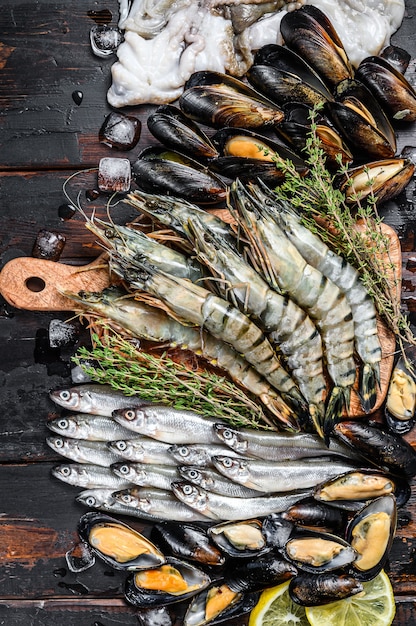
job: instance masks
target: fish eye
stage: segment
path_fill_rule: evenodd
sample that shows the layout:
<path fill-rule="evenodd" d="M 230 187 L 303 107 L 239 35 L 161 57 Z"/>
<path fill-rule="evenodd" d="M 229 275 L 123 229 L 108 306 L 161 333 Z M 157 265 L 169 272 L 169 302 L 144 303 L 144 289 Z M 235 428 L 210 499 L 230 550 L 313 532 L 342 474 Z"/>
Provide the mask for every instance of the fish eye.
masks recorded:
<path fill-rule="evenodd" d="M 71 395 L 70 391 L 68 390 L 62 390 L 59 395 L 61 399 L 66 401 L 70 399 Z"/>
<path fill-rule="evenodd" d="M 93 507 L 96 505 L 96 501 L 95 497 L 91 495 L 92 496 L 88 496 L 85 500 L 86 505 L 92 507 Z"/>
<path fill-rule="evenodd" d="M 132 498 L 129 494 L 125 494 L 121 496 L 120 500 L 125 503 L 128 504 L 130 504 L 132 502 Z"/>
<path fill-rule="evenodd" d="M 61 418 L 58 422 L 58 427 L 61 429 L 67 429 L 69 426 L 69 422 L 67 419 L 63 418 Z"/>
<path fill-rule="evenodd" d="M 119 472 L 122 474 L 126 474 L 126 476 L 129 472 L 129 466 L 127 465 L 123 465 L 119 467 Z"/>
<path fill-rule="evenodd" d="M 224 457 L 226 458 L 223 458 L 222 463 L 225 468 L 231 468 L 233 465 L 233 460 L 228 457 Z"/>
<path fill-rule="evenodd" d="M 192 494 L 193 492 L 193 487 L 190 485 L 184 485 L 183 488 L 183 494 L 187 496 Z"/>
<path fill-rule="evenodd" d="M 116 446 L 118 450 L 123 451 L 125 451 L 127 448 L 127 444 L 125 441 L 121 440 L 117 442 L 116 442 L 115 446 Z"/>
<path fill-rule="evenodd" d="M 189 470 L 188 473 L 189 478 L 192 479 L 196 479 L 200 476 L 200 472 L 199 472 L 196 470 Z"/>
<path fill-rule="evenodd" d="M 186 458 L 188 455 L 189 457 L 189 451 L 186 447 L 182 446 L 177 449 L 177 453 L 184 458 Z"/>
<path fill-rule="evenodd" d="M 223 435 L 224 439 L 231 440 L 233 438 L 233 434 L 231 430 L 226 429 L 223 431 Z"/>
<path fill-rule="evenodd" d="M 135 411 L 131 409 L 124 411 L 124 417 L 128 420 L 133 420 L 135 417 Z"/>
<path fill-rule="evenodd" d="M 63 476 L 69 476 L 71 473 L 71 468 L 68 466 L 64 466 L 60 468 L 60 471 Z"/>
<path fill-rule="evenodd" d="M 58 448 L 62 448 L 64 446 L 64 442 L 62 438 L 56 438 L 55 441 L 55 446 Z"/>

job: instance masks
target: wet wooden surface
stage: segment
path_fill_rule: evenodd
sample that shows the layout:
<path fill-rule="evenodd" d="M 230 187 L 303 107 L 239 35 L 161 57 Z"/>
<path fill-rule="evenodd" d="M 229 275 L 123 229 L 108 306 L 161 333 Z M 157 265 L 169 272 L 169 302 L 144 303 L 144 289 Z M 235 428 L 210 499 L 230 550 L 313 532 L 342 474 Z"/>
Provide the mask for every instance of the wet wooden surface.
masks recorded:
<path fill-rule="evenodd" d="M 44 0 L 28 2 L 4 0 L 0 14 L 0 252 L 2 266 L 12 258 L 31 255 L 38 231 L 45 228 L 61 232 L 67 239 L 61 261 L 81 265 L 94 259 L 100 252 L 86 231 L 80 215 L 64 222 L 59 216 L 59 206 L 65 202 L 61 186 L 68 176 L 81 169 L 96 168 L 100 158 L 115 154 L 98 142 L 98 131 L 109 110 L 105 96 L 110 80 L 110 69 L 113 59 L 99 59 L 90 52 L 89 30 L 94 23 L 86 12 L 110 10 L 116 23 L 118 9 L 116 0 L 63 2 Z M 13 308 L 2 300 L 0 309 L 0 623 L 11 625 L 54 626 L 106 626 L 137 623 L 133 611 L 122 600 L 123 577 L 99 562 L 91 571 L 76 575 L 68 571 L 63 555 L 76 539 L 76 523 L 85 509 L 74 501 L 76 489 L 52 479 L 49 470 L 58 459 L 45 443 L 47 418 L 55 409 L 48 397 L 48 390 L 70 384 L 70 357 L 77 345 L 51 350 L 47 348 L 48 327 L 52 319 L 67 319 L 68 313 L 30 312 Z M 411 498 L 399 516 L 399 525 L 388 568 L 394 587 L 397 603 L 396 626 L 414 624 L 416 608 L 416 483 Z M 414 323 L 416 311 L 414 181 L 402 198 L 383 207 L 384 219 L 397 230 L 403 247 L 403 303 Z M 416 55 L 413 16 L 416 4 L 412 1 L 401 29 L 392 40 Z M 70 187 L 74 192 L 95 186 L 95 171 L 86 172 Z M 399 147 L 416 143 L 415 126 L 400 130 Z M 132 162 L 150 139 L 144 125 L 141 142 L 128 156 Z M 134 216 L 131 209 L 118 208 L 120 220 Z M 145 119 L 149 107 L 137 107 L 130 111 Z M 79 106 L 74 103 L 72 93 L 81 90 L 84 98 Z M 407 438 L 416 444 L 416 436 L 412 434 Z M 409 70 L 414 81 L 414 63 Z"/>

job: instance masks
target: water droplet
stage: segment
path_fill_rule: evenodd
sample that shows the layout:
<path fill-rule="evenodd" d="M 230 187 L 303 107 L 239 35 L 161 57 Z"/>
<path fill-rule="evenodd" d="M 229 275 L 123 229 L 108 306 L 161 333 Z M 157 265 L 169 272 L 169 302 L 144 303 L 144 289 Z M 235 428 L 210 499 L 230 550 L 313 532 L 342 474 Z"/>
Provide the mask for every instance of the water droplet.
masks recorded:
<path fill-rule="evenodd" d="M 78 106 L 80 105 L 83 99 L 83 92 L 79 90 L 74 90 L 76 91 L 72 92 L 72 98 L 75 104 Z"/>

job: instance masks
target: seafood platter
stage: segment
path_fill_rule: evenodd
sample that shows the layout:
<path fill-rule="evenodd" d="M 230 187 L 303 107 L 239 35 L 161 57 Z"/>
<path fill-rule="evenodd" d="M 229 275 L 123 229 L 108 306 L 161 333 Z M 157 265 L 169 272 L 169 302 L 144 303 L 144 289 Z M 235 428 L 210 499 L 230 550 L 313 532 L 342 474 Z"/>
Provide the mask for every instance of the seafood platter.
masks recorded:
<path fill-rule="evenodd" d="M 0 41 L 0 63 L 11 93 L 2 88 L 5 125 L 0 191 L 3 212 L 0 290 L 2 297 L 2 421 L 0 551 L 0 617 L 9 623 L 177 626 L 281 624 L 259 620 L 266 593 L 280 584 L 302 624 L 317 623 L 315 607 L 345 606 L 375 594 L 372 609 L 390 601 L 389 616 L 372 616 L 372 624 L 409 624 L 416 607 L 416 435 L 416 333 L 413 319 L 416 138 L 416 51 L 411 24 L 413 4 L 398 0 L 266 2 L 109 0 L 87 10 L 38 2 L 35 22 L 19 2 L 9 3 Z M 24 81 L 16 73 L 38 45 L 37 76 L 26 68 Z M 374 592 L 381 580 L 386 586 L 385 597 Z"/>

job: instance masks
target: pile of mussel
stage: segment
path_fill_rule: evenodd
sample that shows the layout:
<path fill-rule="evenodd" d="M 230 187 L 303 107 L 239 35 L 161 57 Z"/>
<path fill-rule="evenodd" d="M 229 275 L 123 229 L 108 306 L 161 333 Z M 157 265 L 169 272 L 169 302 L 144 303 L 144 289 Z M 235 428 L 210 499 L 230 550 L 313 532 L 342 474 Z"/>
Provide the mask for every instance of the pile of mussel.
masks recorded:
<path fill-rule="evenodd" d="M 306 5 L 282 17 L 281 30 L 285 45 L 267 45 L 259 50 L 244 80 L 209 71 L 198 71 L 190 77 L 178 102 L 179 108 L 172 105 L 160 106 L 148 119 L 148 129 L 165 147 L 151 147 L 144 149 L 133 166 L 134 181 L 144 192 L 176 195 L 201 204 L 215 204 L 224 199 L 228 182 L 238 177 L 245 182 L 254 182 L 260 179 L 273 188 L 285 179 L 281 168 L 276 167 L 276 161 L 290 159 L 300 173 L 307 173 L 304 150 L 311 132 L 311 112 L 315 111 L 315 130 L 330 170 L 338 170 L 341 163 L 349 169 L 337 181 L 352 204 L 357 193 L 364 198 L 372 187 L 379 202 L 388 200 L 401 192 L 413 175 L 415 165 L 405 156 L 396 156 L 395 124 L 416 121 L 416 92 L 404 76 L 410 57 L 404 50 L 390 47 L 378 57 L 374 56 L 364 59 L 357 69 L 353 68 L 337 34 L 327 17 L 317 7 Z M 216 133 L 209 138 L 200 125 L 217 129 Z"/>

